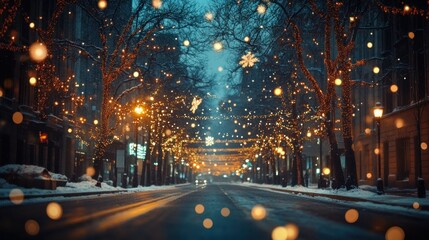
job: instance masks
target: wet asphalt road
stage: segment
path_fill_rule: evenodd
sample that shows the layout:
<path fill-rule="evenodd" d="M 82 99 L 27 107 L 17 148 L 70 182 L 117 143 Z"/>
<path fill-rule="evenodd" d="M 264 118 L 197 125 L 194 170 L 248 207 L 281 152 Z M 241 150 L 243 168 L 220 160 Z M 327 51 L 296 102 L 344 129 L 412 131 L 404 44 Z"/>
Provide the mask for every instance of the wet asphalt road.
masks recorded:
<path fill-rule="evenodd" d="M 173 239 L 272 239 L 272 232 L 275 227 L 292 224 L 298 228 L 298 239 L 384 239 L 389 228 L 397 226 L 403 229 L 406 239 L 425 239 L 423 235 L 429 223 L 428 215 L 408 213 L 391 213 L 344 204 L 285 194 L 230 184 L 211 184 L 204 186 L 184 185 L 169 190 L 96 196 L 79 199 L 56 199 L 62 210 L 61 218 L 55 220 L 48 218 L 46 212 L 47 203 L 35 203 L 18 206 L 0 207 L 0 239 Z M 359 214 L 356 223 L 345 222 L 345 213 L 353 207 Z M 37 222 L 39 229 L 33 237 L 28 234 L 28 219 Z M 252 209 L 260 216 L 266 211 L 266 216 L 261 220 L 256 220 L 251 216 Z M 263 207 L 255 211 L 258 205 Z"/>

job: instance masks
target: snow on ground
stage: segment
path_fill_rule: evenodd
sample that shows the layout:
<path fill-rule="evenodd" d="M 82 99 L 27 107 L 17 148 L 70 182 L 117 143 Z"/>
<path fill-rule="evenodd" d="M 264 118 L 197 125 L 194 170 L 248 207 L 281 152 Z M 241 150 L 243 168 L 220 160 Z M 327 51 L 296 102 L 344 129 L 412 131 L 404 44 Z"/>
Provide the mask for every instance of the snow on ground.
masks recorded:
<path fill-rule="evenodd" d="M 311 193 L 329 195 L 343 196 L 376 202 L 377 203 L 365 202 L 359 202 L 360 205 L 383 205 L 378 203 L 385 203 L 384 205 L 399 205 L 416 209 L 429 209 L 429 197 L 424 198 L 420 198 L 409 196 L 400 196 L 387 193 L 380 196 L 374 192 L 375 186 L 360 186 L 360 188 L 347 191 L 344 189 L 335 190 L 331 189 L 318 189 L 316 185 L 312 185 L 308 187 L 297 186 L 293 187 L 289 186 L 285 187 L 274 185 L 249 183 L 236 183 L 243 186 L 260 188 L 271 191 L 286 191 L 290 194 L 299 194 L 304 196 L 307 193 Z M 101 188 L 96 186 L 96 181 L 86 175 L 80 177 L 81 182 L 67 182 L 66 187 L 59 187 L 55 190 L 40 189 L 34 188 L 23 188 L 9 183 L 4 179 L 0 177 L 0 205 L 9 204 L 16 198 L 30 202 L 35 201 L 27 197 L 32 196 L 42 197 L 45 195 L 55 195 L 79 193 L 98 192 L 134 192 L 160 190 L 164 189 L 173 188 L 178 185 L 144 187 L 140 186 L 136 188 L 130 188 L 114 187 L 105 183 L 101 183 Z M 37 166 L 11 164 L 0 167 L 0 176 L 4 176 L 8 173 L 12 172 L 22 177 L 38 179 L 58 179 L 62 180 L 67 179 L 64 175 L 49 172 L 45 169 Z M 325 196 L 317 196 L 317 198 L 322 198 L 332 200 Z"/>

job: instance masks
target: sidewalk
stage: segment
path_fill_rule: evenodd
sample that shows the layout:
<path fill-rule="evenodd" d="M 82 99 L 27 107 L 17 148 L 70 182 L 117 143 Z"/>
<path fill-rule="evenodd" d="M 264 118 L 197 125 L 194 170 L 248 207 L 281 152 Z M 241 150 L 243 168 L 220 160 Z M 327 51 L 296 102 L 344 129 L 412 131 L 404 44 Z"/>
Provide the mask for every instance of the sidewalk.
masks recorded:
<path fill-rule="evenodd" d="M 299 195 L 304 195 L 312 197 L 321 197 L 345 201 L 360 202 L 367 203 L 380 204 L 418 210 L 429 211 L 429 199 L 427 195 L 426 198 L 417 198 L 417 190 L 409 189 L 385 189 L 385 194 L 379 195 L 376 192 L 376 187 L 367 185 L 348 191 L 344 189 L 334 190 L 329 188 L 323 189 L 318 189 L 316 185 L 311 185 L 307 188 L 302 186 L 296 187 L 282 187 L 277 185 L 246 183 L 245 183 L 243 184 L 251 187 L 264 188 L 272 191 L 283 192 Z"/>

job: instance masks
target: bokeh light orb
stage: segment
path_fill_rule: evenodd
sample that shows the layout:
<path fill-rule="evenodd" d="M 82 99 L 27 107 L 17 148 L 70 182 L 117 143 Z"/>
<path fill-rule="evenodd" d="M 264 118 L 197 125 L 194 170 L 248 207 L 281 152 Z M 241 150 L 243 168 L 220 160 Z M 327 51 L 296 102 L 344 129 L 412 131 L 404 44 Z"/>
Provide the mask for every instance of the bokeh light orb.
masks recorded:
<path fill-rule="evenodd" d="M 201 214 L 204 213 L 205 209 L 204 205 L 200 204 L 197 204 L 195 207 L 195 211 L 197 214 Z"/>
<path fill-rule="evenodd" d="M 267 8 L 266 7 L 264 4 L 261 4 L 257 6 L 257 11 L 259 14 L 263 14 L 266 13 Z"/>
<path fill-rule="evenodd" d="M 160 0 L 152 0 L 152 6 L 156 9 L 158 9 L 162 7 L 162 1 Z"/>
<path fill-rule="evenodd" d="M 228 217 L 230 215 L 230 211 L 229 208 L 225 208 L 227 207 L 221 209 L 221 215 L 224 217 Z"/>
<path fill-rule="evenodd" d="M 420 209 L 420 204 L 418 202 L 414 202 L 412 206 L 413 206 L 414 209 Z"/>
<path fill-rule="evenodd" d="M 47 205 L 46 212 L 47 216 L 53 220 L 57 220 L 61 218 L 63 213 L 61 205 L 56 202 L 52 202 Z"/>
<path fill-rule="evenodd" d="M 34 28 L 35 27 L 35 23 L 33 22 L 32 21 L 29 25 L 30 28 Z"/>
<path fill-rule="evenodd" d="M 347 223 L 354 223 L 358 220 L 359 216 L 359 214 L 357 210 L 355 209 L 348 209 L 350 210 L 346 211 L 345 215 L 345 219 Z"/>
<path fill-rule="evenodd" d="M 30 76 L 29 83 L 31 86 L 35 86 L 37 82 L 37 79 L 35 77 L 31 77 Z"/>
<path fill-rule="evenodd" d="M 208 21 L 212 21 L 214 18 L 214 17 L 213 13 L 209 12 L 208 11 L 205 15 L 205 19 Z"/>
<path fill-rule="evenodd" d="M 32 43 L 29 49 L 29 54 L 31 59 L 36 62 L 40 62 L 44 60 L 47 57 L 48 53 L 46 46 L 42 43 L 38 42 Z"/>
<path fill-rule="evenodd" d="M 276 96 L 280 96 L 282 93 L 283 92 L 281 88 L 279 87 L 278 87 L 274 89 L 274 95 Z"/>
<path fill-rule="evenodd" d="M 396 127 L 397 128 L 399 129 L 405 126 L 405 123 L 403 119 L 402 118 L 398 118 L 394 120 L 394 123 Z"/>
<path fill-rule="evenodd" d="M 394 226 L 390 228 L 386 231 L 385 238 L 387 240 L 401 240 L 405 239 L 405 233 L 403 229 L 397 226 Z"/>
<path fill-rule="evenodd" d="M 21 204 L 24 200 L 24 194 L 22 190 L 17 188 L 13 189 L 9 192 L 9 199 L 13 204 L 17 205 Z"/>
<path fill-rule="evenodd" d="M 392 93 L 396 93 L 398 90 L 399 89 L 397 85 L 396 84 L 392 84 L 390 87 L 390 90 Z"/>
<path fill-rule="evenodd" d="M 251 213 L 251 215 L 253 219 L 259 221 L 259 220 L 263 220 L 266 217 L 267 213 L 266 209 L 261 205 L 256 205 L 252 208 Z"/>
<path fill-rule="evenodd" d="M 408 36 L 410 39 L 414 39 L 415 36 L 414 32 L 410 32 L 409 31 Z"/>
<path fill-rule="evenodd" d="M 372 173 L 368 172 L 366 175 L 367 179 L 371 179 L 372 177 Z"/>
<path fill-rule="evenodd" d="M 183 45 L 187 47 L 188 46 L 190 45 L 190 41 L 188 40 L 184 40 Z"/>
<path fill-rule="evenodd" d="M 342 84 L 342 80 L 340 78 L 336 78 L 338 79 L 335 79 L 335 85 L 340 86 Z"/>
<path fill-rule="evenodd" d="M 282 226 L 277 226 L 279 227 L 274 228 L 272 232 L 272 239 L 275 240 L 284 240 L 288 239 L 288 236 L 286 228 Z"/>
<path fill-rule="evenodd" d="M 137 78 L 139 76 L 139 72 L 138 71 L 134 71 L 133 73 L 133 77 Z"/>
<path fill-rule="evenodd" d="M 372 48 L 373 47 L 373 43 L 372 42 L 368 42 L 367 44 L 367 48 Z"/>
<path fill-rule="evenodd" d="M 249 42 L 250 41 L 250 37 L 248 36 L 247 35 L 244 39 L 245 42 Z"/>
<path fill-rule="evenodd" d="M 380 68 L 376 66 L 373 68 L 373 73 L 376 74 L 378 74 L 380 72 Z"/>
<path fill-rule="evenodd" d="M 374 154 L 378 155 L 379 153 L 380 155 L 380 151 L 379 148 L 375 148 L 374 150 Z"/>
<path fill-rule="evenodd" d="M 12 121 L 16 124 L 21 124 L 23 122 L 24 118 L 23 114 L 20 112 L 15 112 L 12 116 Z"/>
<path fill-rule="evenodd" d="M 370 128 L 366 128 L 365 130 L 365 134 L 369 135 L 371 133 L 371 129 Z"/>
<path fill-rule="evenodd" d="M 210 218 L 206 218 L 205 220 L 204 218 L 203 225 L 206 229 L 209 229 L 213 227 L 213 222 Z"/>
<path fill-rule="evenodd" d="M 95 174 L 95 168 L 90 166 L 91 167 L 86 168 L 86 175 L 93 177 Z"/>
<path fill-rule="evenodd" d="M 104 10 L 107 6 L 107 1 L 105 0 L 99 0 L 98 3 L 98 8 L 102 10 Z"/>
<path fill-rule="evenodd" d="M 322 171 L 324 175 L 329 175 L 331 171 L 330 172 L 330 168 L 325 167 L 325 169 L 324 167 Z"/>
<path fill-rule="evenodd" d="M 223 46 L 221 42 L 215 42 L 213 45 L 213 49 L 217 52 L 221 51 L 223 48 Z"/>
<path fill-rule="evenodd" d="M 39 234 L 40 230 L 40 227 L 38 222 L 32 219 L 30 219 L 25 222 L 25 230 L 27 234 L 31 236 L 35 236 Z"/>
<path fill-rule="evenodd" d="M 293 240 L 297 239 L 299 234 L 299 230 L 298 226 L 292 223 L 290 223 L 286 225 L 285 228 L 287 231 L 287 239 L 289 240 Z"/>
<path fill-rule="evenodd" d="M 427 150 L 428 148 L 428 144 L 425 142 L 421 142 L 420 146 L 422 150 Z"/>

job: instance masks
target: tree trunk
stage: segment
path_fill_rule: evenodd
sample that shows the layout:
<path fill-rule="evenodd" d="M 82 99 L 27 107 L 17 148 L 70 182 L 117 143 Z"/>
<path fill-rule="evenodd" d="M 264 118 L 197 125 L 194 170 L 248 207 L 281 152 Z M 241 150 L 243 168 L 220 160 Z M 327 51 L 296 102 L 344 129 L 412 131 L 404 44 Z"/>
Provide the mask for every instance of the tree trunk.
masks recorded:
<path fill-rule="evenodd" d="M 343 100 L 342 109 L 342 128 L 343 138 L 345 150 L 346 172 L 347 181 L 346 186 L 347 190 L 358 187 L 355 156 L 353 148 L 352 127 L 352 113 L 353 115 L 352 108 L 353 110 L 351 95 L 352 97 L 351 89 L 351 85 L 349 73 L 344 75 L 342 102 Z"/>
<path fill-rule="evenodd" d="M 150 151 L 151 141 L 151 135 L 150 122 L 148 125 L 148 135 L 147 146 L 146 150 L 144 163 L 145 167 L 144 166 L 145 176 L 145 186 L 150 186 L 150 182 L 151 176 L 150 171 L 151 161 L 150 163 L 151 155 Z"/>
<path fill-rule="evenodd" d="M 335 183 L 332 187 L 335 189 L 337 189 L 344 185 L 345 183 L 344 177 L 342 169 L 337 140 L 336 137 L 333 126 L 333 122 L 329 120 L 328 119 L 326 123 L 327 129 L 327 133 L 330 144 L 330 147 L 331 163 L 334 169 L 331 169 L 333 175 L 335 179 Z"/>

